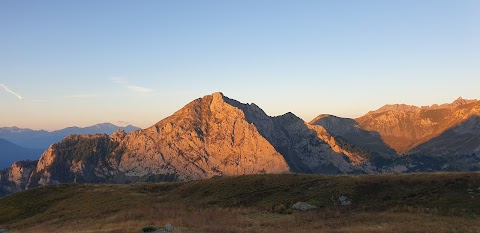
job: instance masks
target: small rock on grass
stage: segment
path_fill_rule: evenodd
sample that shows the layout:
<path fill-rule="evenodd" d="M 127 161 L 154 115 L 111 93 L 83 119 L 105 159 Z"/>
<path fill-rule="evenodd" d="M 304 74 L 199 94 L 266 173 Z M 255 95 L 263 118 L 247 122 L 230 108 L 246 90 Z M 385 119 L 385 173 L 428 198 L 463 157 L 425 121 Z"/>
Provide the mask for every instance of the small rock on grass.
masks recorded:
<path fill-rule="evenodd" d="M 302 202 L 298 202 L 296 203 L 291 207 L 294 209 L 302 211 L 308 211 L 306 210 L 316 209 L 317 207 L 317 206 L 309 204 L 310 203 Z"/>
<path fill-rule="evenodd" d="M 164 227 L 164 229 L 168 232 L 170 232 L 174 230 L 174 226 L 171 224 L 166 224 Z"/>
<path fill-rule="evenodd" d="M 350 205 L 352 204 L 349 198 L 345 196 L 340 196 L 339 199 L 341 205 L 345 206 Z"/>

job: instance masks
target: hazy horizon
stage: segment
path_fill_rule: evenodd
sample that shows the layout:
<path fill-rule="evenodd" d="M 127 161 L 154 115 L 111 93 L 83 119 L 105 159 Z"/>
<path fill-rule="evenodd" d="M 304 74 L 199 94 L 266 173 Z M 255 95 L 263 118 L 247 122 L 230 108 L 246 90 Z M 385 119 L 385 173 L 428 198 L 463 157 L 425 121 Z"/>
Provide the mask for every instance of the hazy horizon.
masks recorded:
<path fill-rule="evenodd" d="M 45 130 L 51 132 L 56 130 L 60 130 L 69 127 L 87 127 L 102 124 L 108 124 L 108 123 L 123 127 L 130 126 L 139 127 L 143 129 L 151 126 L 155 124 L 159 121 L 165 118 L 163 118 L 151 123 L 144 126 L 134 125 L 127 121 L 122 121 L 110 122 L 108 121 L 104 122 L 100 122 L 82 125 L 67 125 L 60 128 L 56 128 L 50 129 L 41 128 L 23 127 L 15 125 L 0 125 L 0 127 L 11 127 L 26 128 L 36 130 Z M 424 105 L 413 105 L 419 107 L 426 107 L 437 104 L 438 105 L 451 103 L 457 99 L 460 98 L 466 99 L 460 96 L 454 100 L 444 103 L 435 103 Z M 309 122 L 318 116 L 324 114 L 329 115 L 334 115 L 330 113 L 320 113 L 309 119 L 305 119 L 300 116 L 298 116 L 306 122 Z M 354 116 L 343 116 L 335 115 L 335 116 L 346 118 L 356 118 L 361 116 L 365 114 L 362 114 Z M 388 103 L 381 106 L 391 104 L 405 104 L 407 103 Z M 278 115 L 269 115 L 272 116 L 280 116 L 291 111 L 286 112 Z M 188 104 L 186 102 L 183 106 L 179 107 L 176 111 Z M 372 111 L 379 109 L 378 108 L 367 110 Z M 249 102 L 246 104 L 251 104 L 255 102 Z M 173 112 L 165 117 L 167 117 L 174 113 Z M 228 96 L 223 93 L 226 97 L 233 98 Z M 260 105 L 259 107 L 266 111 Z M 236 100 L 245 103 L 240 100 Z"/>
<path fill-rule="evenodd" d="M 460 96 L 466 99 L 479 99 L 480 73 L 480 2 L 476 1 L 344 1 L 247 1 L 235 2 L 213 1 L 146 1 L 141 3 L 124 1 L 93 1 L 69 2 L 49 1 L 26 2 L 0 1 L 0 102 L 2 106 L 0 127 L 11 126 L 35 129 L 55 130 L 71 126 L 83 127 L 105 122 L 121 125 L 129 124 L 143 128 L 150 126 L 173 113 L 194 99 L 219 91 L 240 102 L 257 104 L 270 116 L 292 112 L 308 122 L 321 113 L 354 118 L 387 104 L 404 104 L 422 106 L 452 102 Z"/>

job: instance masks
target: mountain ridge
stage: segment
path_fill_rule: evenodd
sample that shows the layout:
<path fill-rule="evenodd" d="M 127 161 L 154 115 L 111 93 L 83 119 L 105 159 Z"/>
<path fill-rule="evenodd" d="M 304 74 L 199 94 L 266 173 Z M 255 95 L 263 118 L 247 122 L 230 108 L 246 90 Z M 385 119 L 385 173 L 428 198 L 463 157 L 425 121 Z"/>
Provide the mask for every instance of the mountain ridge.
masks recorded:
<path fill-rule="evenodd" d="M 469 99 L 464 99 L 460 96 L 455 100 L 451 103 L 437 104 L 433 104 L 429 106 L 419 106 L 403 104 L 387 104 L 383 106 L 376 110 L 370 111 L 366 114 L 365 115 L 380 113 L 391 111 L 407 111 L 427 110 L 442 109 L 455 107 L 472 103 L 478 102 L 480 100 L 475 99 L 467 100 Z"/>
<path fill-rule="evenodd" d="M 85 127 L 80 127 L 74 126 L 52 131 L 40 130 L 34 130 L 26 128 L 20 128 L 15 126 L 11 127 L 0 127 L 0 138 L 3 138 L 16 144 L 24 147 L 44 150 L 48 148 L 51 144 L 56 143 L 60 141 L 67 136 L 71 134 L 88 134 L 103 133 L 110 134 L 114 132 L 118 129 L 122 129 L 128 132 L 130 132 L 141 129 L 131 125 L 124 126 L 126 127 L 117 126 L 111 123 L 100 123 L 91 126 Z"/>
<path fill-rule="evenodd" d="M 480 111 L 480 102 L 460 99 L 441 108 L 433 107 L 413 111 L 397 110 L 368 114 L 356 119 L 342 118 L 324 113 L 308 123 L 290 112 L 277 116 L 268 116 L 260 107 L 253 103 L 242 103 L 217 92 L 191 101 L 182 108 L 148 128 L 127 133 L 121 129 L 111 134 L 71 135 L 52 145 L 44 152 L 34 168 L 17 169 L 10 168 L 8 177 L 28 177 L 28 182 L 18 181 L 13 183 L 26 183 L 25 188 L 62 183 L 132 183 L 150 181 L 175 181 L 193 180 L 221 176 L 267 173 L 284 173 L 349 174 L 479 170 L 478 156 L 472 152 L 480 151 L 480 138 L 476 133 L 480 125 L 480 121 L 475 118 L 469 119 Z M 389 126 L 398 131 L 398 116 L 402 116 L 407 124 L 414 125 L 418 121 L 428 126 L 443 124 L 439 127 L 432 127 L 430 131 L 438 134 L 429 134 L 432 145 L 423 146 L 413 153 L 400 153 L 388 138 Z M 469 153 L 438 155 L 428 150 L 437 147 L 434 139 L 438 137 L 441 143 L 448 141 L 453 137 L 460 138 L 453 144 L 459 144 L 463 139 L 473 141 L 467 149 Z M 8 181 L 2 190 L 17 190 Z M 388 130 L 378 130 L 379 125 Z M 400 131 L 408 136 L 410 131 Z"/>
<path fill-rule="evenodd" d="M 412 106 L 416 109 L 411 111 L 409 106 L 407 110 L 401 108 L 396 110 L 392 109 L 388 109 L 388 111 L 372 111 L 363 116 L 355 119 L 363 129 L 371 131 L 376 131 L 381 134 L 383 140 L 391 147 L 401 154 L 405 154 L 416 146 L 436 137 L 448 129 L 465 120 L 469 117 L 476 115 L 480 115 L 480 101 L 476 100 L 465 100 L 460 98 L 450 104 L 436 105 L 424 108 Z"/>
<path fill-rule="evenodd" d="M 43 150 L 27 148 L 15 144 L 7 140 L 0 138 L 0 169 L 3 169 L 10 166 L 15 162 L 21 160 L 35 160 L 39 158 Z"/>

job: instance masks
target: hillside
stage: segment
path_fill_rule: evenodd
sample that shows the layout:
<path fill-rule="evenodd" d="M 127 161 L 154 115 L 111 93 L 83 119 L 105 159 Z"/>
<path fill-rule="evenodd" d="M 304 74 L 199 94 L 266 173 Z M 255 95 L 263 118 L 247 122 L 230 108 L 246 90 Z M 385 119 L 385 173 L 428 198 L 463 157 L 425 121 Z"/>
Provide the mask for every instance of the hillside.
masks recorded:
<path fill-rule="evenodd" d="M 180 183 L 144 183 L 132 185 L 101 185 L 71 184 L 36 188 L 0 198 L 0 227 L 7 226 L 14 232 L 137 232 L 145 225 L 163 225 L 171 222 L 179 232 L 346 232 L 477 232 L 480 227 L 480 173 L 434 173 L 430 174 L 332 176 L 291 174 L 277 175 L 254 175 L 218 178 Z M 318 205 L 319 209 L 306 212 L 295 211 L 290 207 L 299 200 Z M 351 200 L 351 205 L 341 205 L 341 197 Z"/>

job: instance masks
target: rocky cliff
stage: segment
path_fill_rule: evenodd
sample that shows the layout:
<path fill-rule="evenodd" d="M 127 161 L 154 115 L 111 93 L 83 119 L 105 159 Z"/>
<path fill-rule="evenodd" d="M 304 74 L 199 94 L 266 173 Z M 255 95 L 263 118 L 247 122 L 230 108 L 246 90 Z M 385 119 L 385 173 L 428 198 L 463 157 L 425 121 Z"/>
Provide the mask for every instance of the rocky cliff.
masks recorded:
<path fill-rule="evenodd" d="M 277 152 L 267 139 L 260 134 L 256 126 L 247 121 L 243 111 L 225 102 L 225 97 L 220 93 L 215 93 L 193 101 L 177 112 L 149 128 L 126 135 L 125 139 L 121 143 L 126 149 L 121 159 L 119 170 L 123 172 L 128 176 L 143 176 L 147 174 L 175 174 L 182 180 L 197 179 L 221 175 L 234 175 L 264 173 L 276 173 L 287 172 L 289 168 L 281 154 Z"/>
<path fill-rule="evenodd" d="M 27 187 L 34 187 L 40 185 L 83 182 L 93 183 L 102 182 L 109 182 L 116 174 L 116 169 L 122 150 L 119 143 L 112 138 L 105 134 L 97 134 L 93 135 L 70 135 L 59 143 L 54 144 L 47 149 L 42 155 L 38 162 L 36 167 L 29 180 Z"/>
<path fill-rule="evenodd" d="M 30 177 L 32 173 L 35 169 L 38 161 L 17 161 L 11 165 L 11 167 L 4 170 L 0 171 L 0 196 L 6 195 L 6 194 L 20 191 L 25 189 L 28 183 Z"/>

